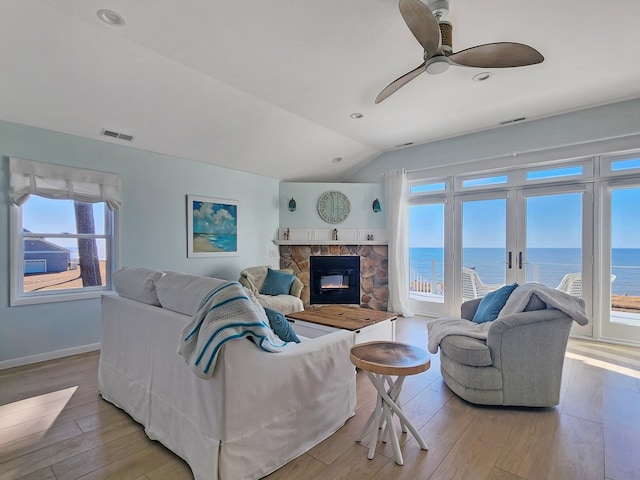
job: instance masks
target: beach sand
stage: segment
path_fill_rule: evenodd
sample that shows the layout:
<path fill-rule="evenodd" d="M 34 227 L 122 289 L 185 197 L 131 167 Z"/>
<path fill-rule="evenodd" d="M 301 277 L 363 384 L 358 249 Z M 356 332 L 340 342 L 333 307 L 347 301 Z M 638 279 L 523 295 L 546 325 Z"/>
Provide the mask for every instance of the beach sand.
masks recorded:
<path fill-rule="evenodd" d="M 24 292 L 39 290 L 56 290 L 63 289 L 82 288 L 82 281 L 80 277 L 80 268 L 78 268 L 57 273 L 25 275 L 24 280 Z M 100 268 L 102 284 L 106 286 L 106 262 L 100 261 Z"/>
<path fill-rule="evenodd" d="M 215 246 L 208 241 L 205 237 L 199 236 L 195 236 L 193 240 L 193 250 L 195 253 L 202 252 L 202 253 L 207 252 L 223 252 L 223 250 Z"/>

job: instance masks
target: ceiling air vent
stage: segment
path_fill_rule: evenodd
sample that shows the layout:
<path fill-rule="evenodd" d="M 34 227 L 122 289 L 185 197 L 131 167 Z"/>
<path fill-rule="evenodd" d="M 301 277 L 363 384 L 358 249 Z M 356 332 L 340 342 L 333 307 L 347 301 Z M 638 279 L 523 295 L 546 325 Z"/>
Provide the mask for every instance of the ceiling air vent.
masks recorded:
<path fill-rule="evenodd" d="M 503 121 L 498 124 L 500 125 L 505 125 L 522 121 L 526 119 L 526 117 L 522 117 L 514 119 Z"/>
<path fill-rule="evenodd" d="M 119 139 L 128 141 L 132 141 L 134 137 L 131 135 L 126 134 L 113 131 L 104 129 L 102 129 L 100 134 L 106 136 Z"/>

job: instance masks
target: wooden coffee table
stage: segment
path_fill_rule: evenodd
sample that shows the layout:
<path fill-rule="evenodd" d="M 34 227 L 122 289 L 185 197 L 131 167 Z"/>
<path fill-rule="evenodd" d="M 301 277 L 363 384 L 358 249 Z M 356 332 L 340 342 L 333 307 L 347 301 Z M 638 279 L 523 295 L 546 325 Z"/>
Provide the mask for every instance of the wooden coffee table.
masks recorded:
<path fill-rule="evenodd" d="M 393 341 L 395 337 L 395 321 L 397 317 L 394 313 L 363 308 L 338 305 L 326 305 L 324 306 L 312 306 L 301 312 L 287 314 L 286 318 L 290 321 L 297 334 L 308 337 L 313 338 L 341 329 L 353 331 L 356 333 L 356 343 L 360 343 L 375 340 L 384 340 Z"/>

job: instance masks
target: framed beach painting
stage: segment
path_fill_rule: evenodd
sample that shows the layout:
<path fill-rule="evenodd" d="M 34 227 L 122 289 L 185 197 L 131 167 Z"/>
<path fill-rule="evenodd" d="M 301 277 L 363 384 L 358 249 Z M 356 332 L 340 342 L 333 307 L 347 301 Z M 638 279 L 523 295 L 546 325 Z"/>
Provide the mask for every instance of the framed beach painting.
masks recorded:
<path fill-rule="evenodd" d="M 188 257 L 238 256 L 238 202 L 233 200 L 187 195 L 188 242 Z"/>

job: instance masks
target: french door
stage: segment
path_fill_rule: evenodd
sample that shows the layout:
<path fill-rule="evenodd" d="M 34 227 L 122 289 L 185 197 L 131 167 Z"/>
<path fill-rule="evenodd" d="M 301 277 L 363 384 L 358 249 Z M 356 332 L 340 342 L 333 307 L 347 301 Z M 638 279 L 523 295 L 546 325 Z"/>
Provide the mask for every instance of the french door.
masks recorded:
<path fill-rule="evenodd" d="M 640 181 L 636 179 L 627 181 L 612 181 L 603 185 L 601 189 L 602 201 L 602 241 L 599 267 L 603 281 L 595 285 L 601 299 L 600 309 L 601 327 L 600 335 L 605 338 L 623 341 L 640 342 L 640 225 L 638 221 L 637 206 L 640 199 Z"/>
<path fill-rule="evenodd" d="M 591 291 L 592 277 L 592 246 L 584 240 L 591 237 L 592 225 L 590 211 L 593 190 L 589 184 L 567 187 L 552 187 L 530 188 L 480 194 L 460 195 L 456 197 L 456 229 L 454 264 L 455 294 L 454 306 L 472 298 L 478 298 L 501 285 L 534 281 L 555 288 L 561 289 L 588 302 L 587 311 L 591 310 L 590 295 L 584 295 L 583 291 Z M 591 325 L 579 327 L 573 333 L 591 335 Z"/>

